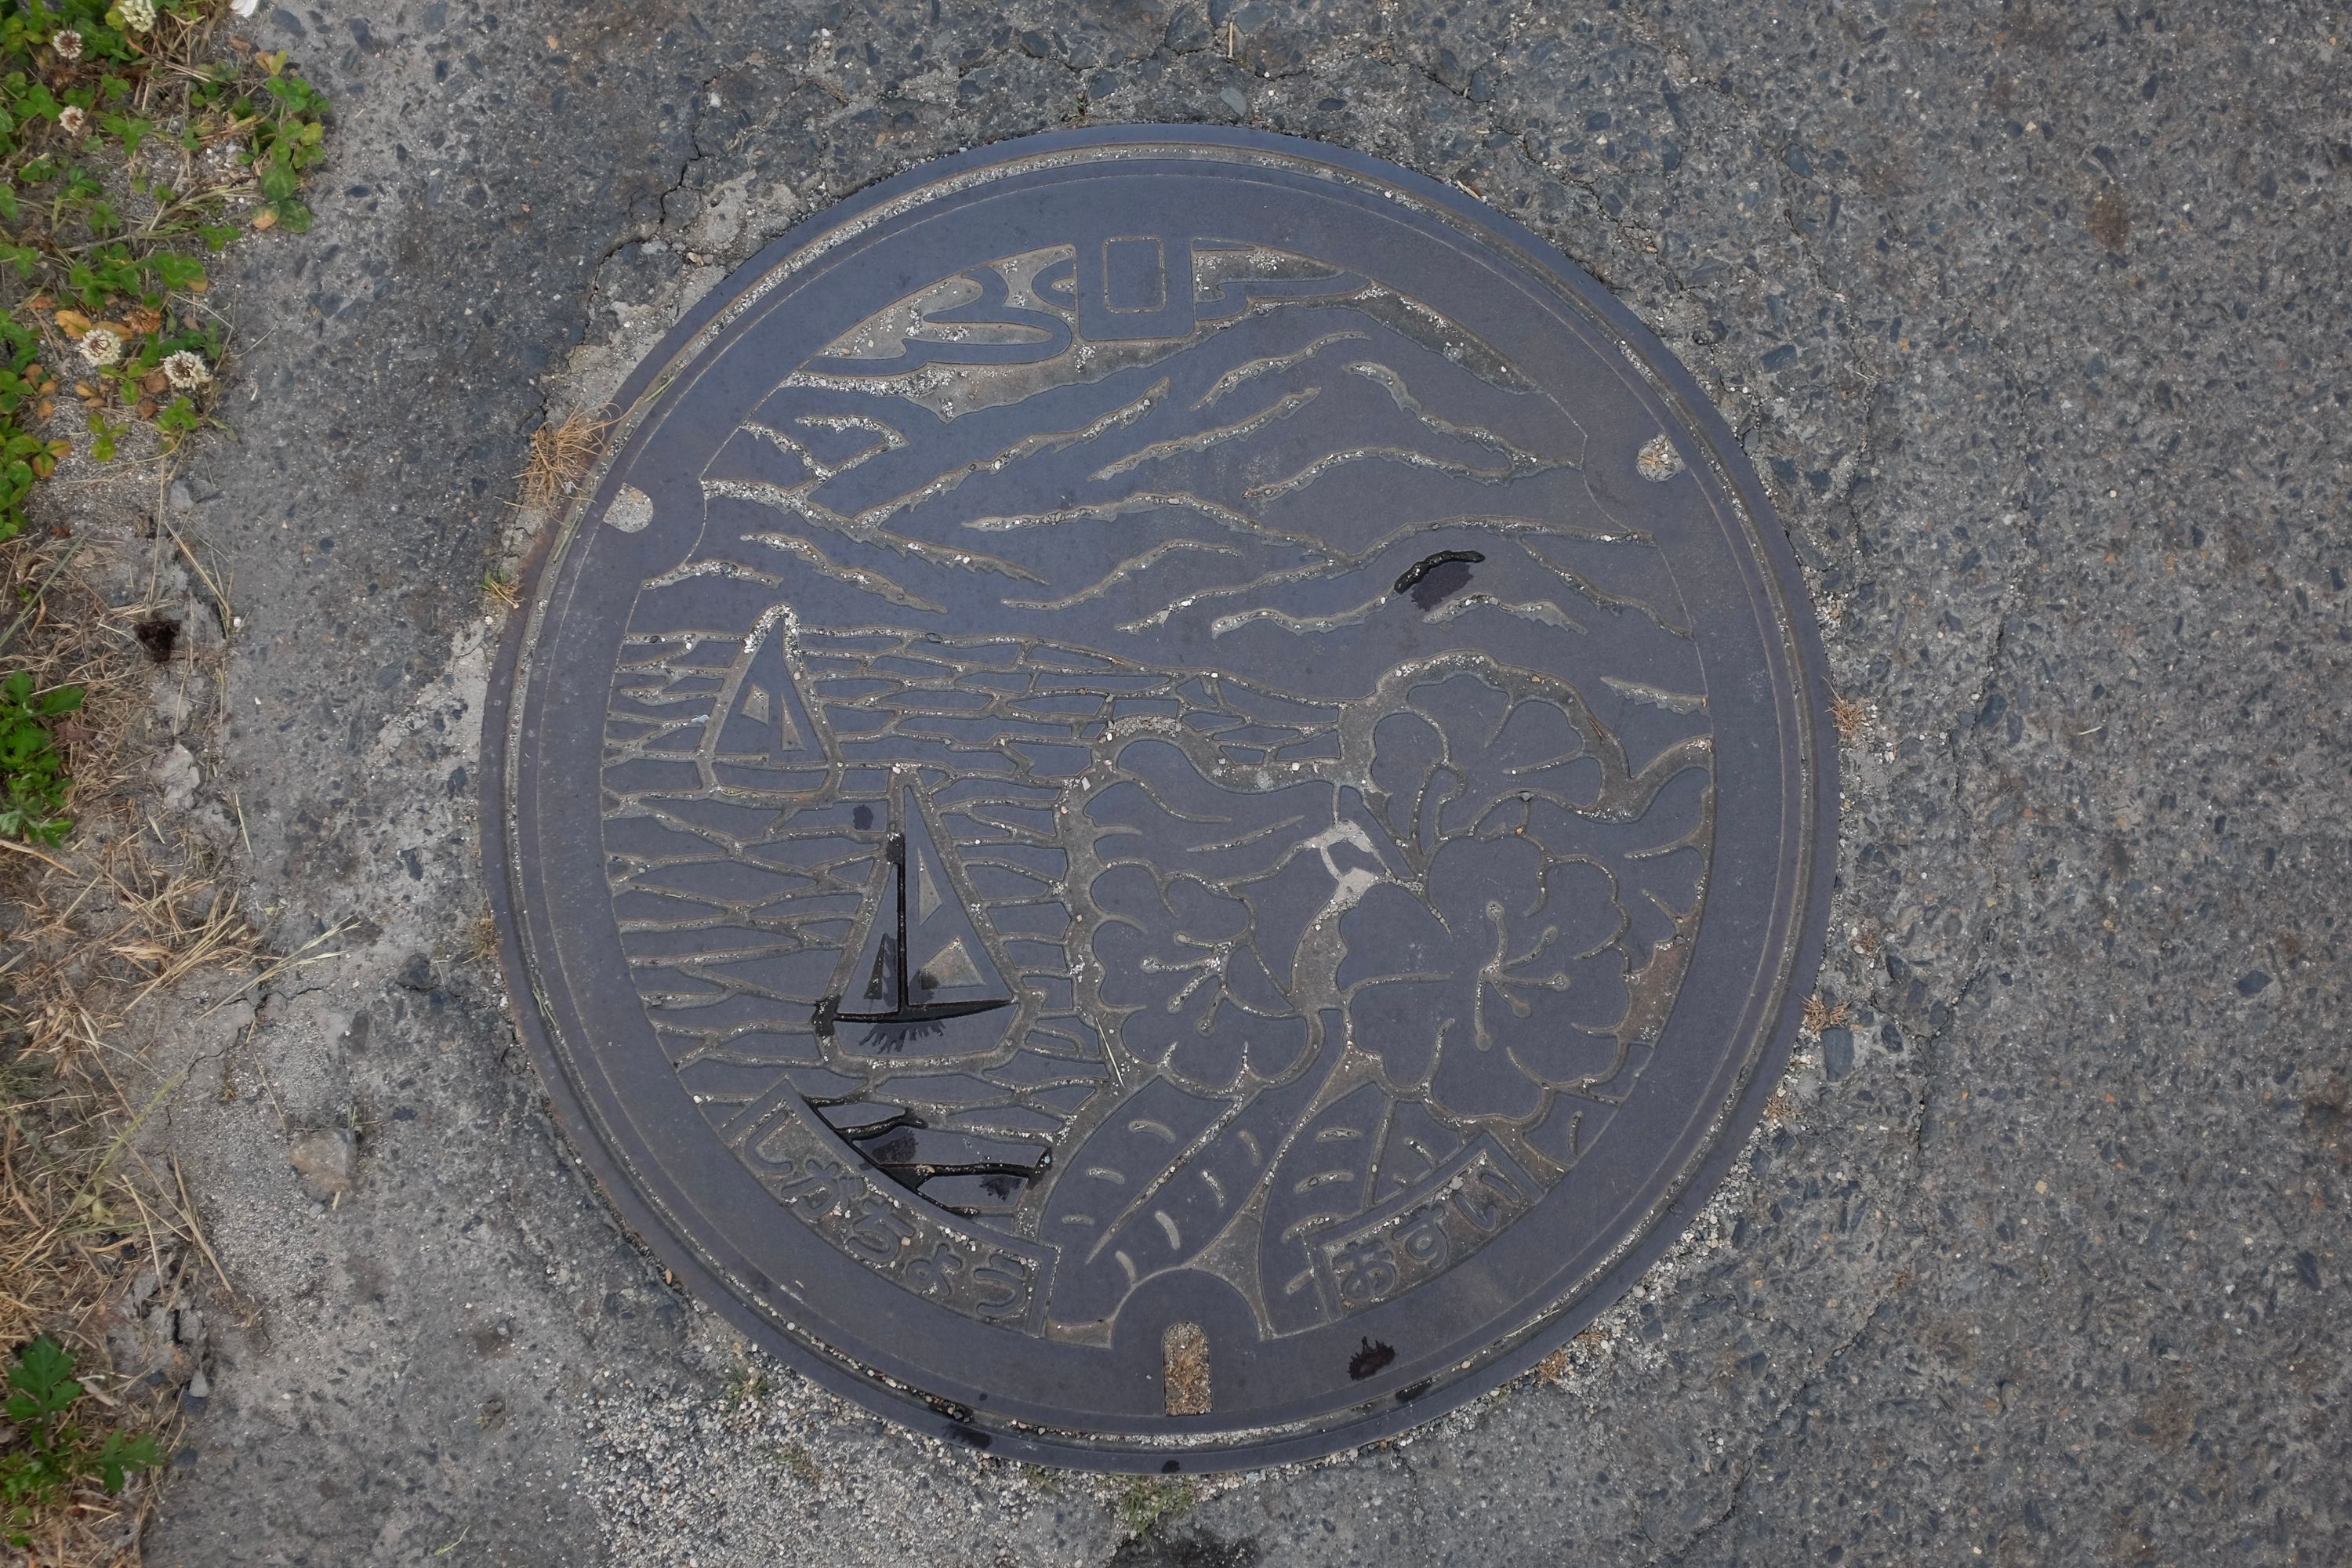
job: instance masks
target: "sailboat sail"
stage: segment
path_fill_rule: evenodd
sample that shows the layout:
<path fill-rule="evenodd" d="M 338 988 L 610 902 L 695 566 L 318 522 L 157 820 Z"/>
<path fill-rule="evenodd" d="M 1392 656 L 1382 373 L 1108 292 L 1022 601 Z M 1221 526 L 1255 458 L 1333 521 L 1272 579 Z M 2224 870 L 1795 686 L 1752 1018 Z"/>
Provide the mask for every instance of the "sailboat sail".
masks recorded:
<path fill-rule="evenodd" d="M 789 658 L 790 626 L 788 616 L 775 615 L 755 628 L 721 692 L 717 722 L 709 739 L 714 759 L 744 763 L 788 764 L 822 759 L 815 721 L 808 711 Z"/>
<path fill-rule="evenodd" d="M 707 787 L 787 807 L 829 798 L 839 781 L 841 765 L 837 746 L 820 706 L 808 700 L 807 675 L 794 647 L 795 624 L 790 606 L 778 605 L 761 616 L 727 673 L 703 731 L 696 759 Z"/>

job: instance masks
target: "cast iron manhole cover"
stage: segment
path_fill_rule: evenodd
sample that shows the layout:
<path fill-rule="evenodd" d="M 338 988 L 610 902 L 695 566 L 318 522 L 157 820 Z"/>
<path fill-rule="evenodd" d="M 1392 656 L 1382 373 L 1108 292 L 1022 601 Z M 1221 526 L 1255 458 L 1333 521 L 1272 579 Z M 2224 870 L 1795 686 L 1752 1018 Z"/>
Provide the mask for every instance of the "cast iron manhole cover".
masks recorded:
<path fill-rule="evenodd" d="M 636 374 L 612 454 L 545 563 L 493 725 L 494 862 L 526 1019 L 562 1117 L 622 1211 L 699 1294 L 803 1369 L 896 1417 L 1000 1451 L 1095 1466 L 1175 1470 L 1307 1457 L 1391 1432 L 1498 1383 L 1591 1318 L 1664 1247 L 1731 1154 L 1779 1068 L 1822 934 L 1835 805 L 1817 636 L 1785 542 L 1746 461 L 1685 370 L 1595 283 L 1486 206 L 1374 159 L 1265 134 L 1143 128 L 1037 137 L 919 168 L 785 237 L 704 304 Z"/>

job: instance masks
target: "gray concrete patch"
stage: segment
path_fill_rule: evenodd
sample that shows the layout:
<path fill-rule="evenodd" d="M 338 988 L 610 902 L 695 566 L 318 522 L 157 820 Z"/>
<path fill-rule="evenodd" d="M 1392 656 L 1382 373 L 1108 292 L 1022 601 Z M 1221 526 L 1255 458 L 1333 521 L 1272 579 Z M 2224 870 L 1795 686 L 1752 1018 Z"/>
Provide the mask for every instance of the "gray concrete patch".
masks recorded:
<path fill-rule="evenodd" d="M 251 346 L 189 513 L 232 569 L 239 630 L 221 758 L 190 782 L 198 811 L 235 792 L 278 951 L 310 959 L 167 1040 L 171 1133 L 224 1262 L 259 1310 L 210 1310 L 210 1396 L 187 1430 L 152 1548 L 158 1563 L 1305 1563 L 2328 1561 L 2352 1543 L 2342 1213 L 2352 1161 L 2352 1069 L 2342 1051 L 2347 647 L 2352 20 L 2315 5 L 2216 12 L 1357 5 L 1305 3 L 581 8 L 414 1 L 276 11 L 257 35 L 313 68 L 342 112 L 309 240 L 231 262 L 216 290 Z M 938 1453 L 743 1353 L 622 1236 L 554 1133 L 476 939 L 475 752 L 490 635 L 477 582 L 520 544 L 512 477 L 540 418 L 601 400 L 669 319 L 789 221 L 928 155 L 1080 119 L 1242 121 L 1337 141 L 1459 184 L 1544 233 L 1631 305 L 1708 384 L 1769 479 L 1814 584 L 1840 688 L 1868 713 L 1844 755 L 1848 807 L 1823 1020 L 1740 1175 L 1559 1384 L 1528 1383 L 1393 1447 L 1306 1470 L 1218 1482 L 1148 1542 L 1123 1542 L 1122 1487 Z M 296 1167 L 348 1142 L 347 1192 Z"/>

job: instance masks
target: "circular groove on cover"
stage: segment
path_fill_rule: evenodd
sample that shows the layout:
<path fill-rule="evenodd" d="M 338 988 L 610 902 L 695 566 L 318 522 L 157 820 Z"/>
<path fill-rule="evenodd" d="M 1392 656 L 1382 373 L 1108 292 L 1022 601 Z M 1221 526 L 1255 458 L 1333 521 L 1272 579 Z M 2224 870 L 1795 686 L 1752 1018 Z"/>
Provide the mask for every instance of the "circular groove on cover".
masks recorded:
<path fill-rule="evenodd" d="M 897 1419 L 1002 1453 L 1102 1468 L 1195 1470 L 1309 1457 L 1397 1431 L 1519 1373 L 1606 1307 L 1668 1243 L 1737 1150 L 1781 1067 L 1820 947 L 1835 836 L 1834 762 L 1817 633 L 1784 538 L 1743 455 L 1689 376 L 1622 307 L 1532 235 L 1477 203 L 1373 158 L 1261 133 L 1146 127 L 1038 136 L 922 166 L 786 235 L 698 307 L 635 374 L 609 455 L 551 548 L 493 689 L 490 877 L 524 1024 L 565 1127 L 624 1215 L 695 1292 L 799 1368 Z"/>

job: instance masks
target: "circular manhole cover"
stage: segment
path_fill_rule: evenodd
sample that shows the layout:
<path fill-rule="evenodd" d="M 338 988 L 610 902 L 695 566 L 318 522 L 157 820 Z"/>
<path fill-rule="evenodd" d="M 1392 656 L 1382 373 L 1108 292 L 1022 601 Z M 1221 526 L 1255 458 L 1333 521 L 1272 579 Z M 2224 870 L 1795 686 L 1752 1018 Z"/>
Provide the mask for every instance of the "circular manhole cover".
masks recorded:
<path fill-rule="evenodd" d="M 491 725 L 499 900 L 531 1034 L 563 1120 L 625 1215 L 699 1294 L 803 1369 L 896 1417 L 1003 1452 L 1110 1468 L 1190 1469 L 1310 1456 L 1388 1433 L 1496 1384 L 1591 1318 L 1657 1254 L 1734 1151 L 1780 1065 L 1823 924 L 1835 804 L 1817 634 L 1784 542 L 1742 454 L 1687 375 L 1624 310 L 1534 237 L 1480 205 L 1377 160 L 1266 134 L 1143 128 L 1034 138 L 918 169 L 785 237 L 702 305 L 636 373 L 610 457 L 547 560 Z"/>

